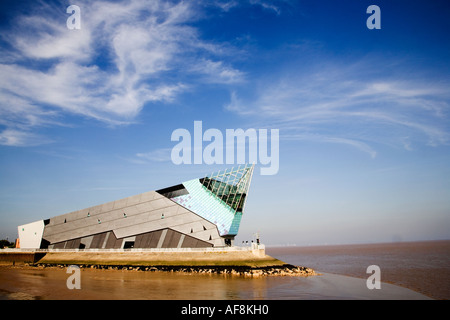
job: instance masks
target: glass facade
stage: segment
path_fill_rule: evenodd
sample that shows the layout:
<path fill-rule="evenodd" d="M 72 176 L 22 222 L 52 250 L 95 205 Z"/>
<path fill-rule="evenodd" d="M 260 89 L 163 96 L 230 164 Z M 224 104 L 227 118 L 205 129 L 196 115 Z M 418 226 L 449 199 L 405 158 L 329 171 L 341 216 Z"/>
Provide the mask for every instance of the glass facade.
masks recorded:
<path fill-rule="evenodd" d="M 219 199 L 227 204 L 230 208 L 236 212 L 242 212 L 245 202 L 252 176 L 254 166 L 245 165 L 241 167 L 228 169 L 214 173 L 200 180 L 203 186 L 216 196 Z"/>
<path fill-rule="evenodd" d="M 254 165 L 245 165 L 237 168 L 233 168 L 215 173 L 201 179 L 195 179 L 183 183 L 184 188 L 187 192 L 170 198 L 172 200 L 197 214 L 211 222 L 217 225 L 220 236 L 233 236 L 237 234 L 239 227 L 254 168 Z"/>

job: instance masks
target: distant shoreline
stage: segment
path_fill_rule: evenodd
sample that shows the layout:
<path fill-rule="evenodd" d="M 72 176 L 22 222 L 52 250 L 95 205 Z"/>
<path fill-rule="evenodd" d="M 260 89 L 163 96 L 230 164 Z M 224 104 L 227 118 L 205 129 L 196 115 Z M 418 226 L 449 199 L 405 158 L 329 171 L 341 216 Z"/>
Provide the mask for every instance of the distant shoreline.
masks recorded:
<path fill-rule="evenodd" d="M 294 244 L 296 243 L 291 244 L 287 243 L 288 244 L 275 244 L 271 245 L 271 244 L 265 245 L 266 249 L 289 248 L 308 248 L 331 247 L 335 247 L 368 246 L 391 245 L 400 245 L 404 244 L 406 245 L 418 243 L 442 243 L 449 242 L 450 239 L 439 239 L 437 240 L 422 240 L 400 241 L 395 241 L 387 242 L 389 241 L 373 242 L 349 243 L 340 243 L 318 244 Z"/>

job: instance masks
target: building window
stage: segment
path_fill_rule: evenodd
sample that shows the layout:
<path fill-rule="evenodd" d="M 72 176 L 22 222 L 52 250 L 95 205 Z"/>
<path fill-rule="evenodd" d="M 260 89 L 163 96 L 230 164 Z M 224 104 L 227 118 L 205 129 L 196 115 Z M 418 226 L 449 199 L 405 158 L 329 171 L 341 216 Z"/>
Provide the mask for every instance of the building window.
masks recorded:
<path fill-rule="evenodd" d="M 124 249 L 129 249 L 134 247 L 135 242 L 133 241 L 126 241 L 124 245 Z"/>

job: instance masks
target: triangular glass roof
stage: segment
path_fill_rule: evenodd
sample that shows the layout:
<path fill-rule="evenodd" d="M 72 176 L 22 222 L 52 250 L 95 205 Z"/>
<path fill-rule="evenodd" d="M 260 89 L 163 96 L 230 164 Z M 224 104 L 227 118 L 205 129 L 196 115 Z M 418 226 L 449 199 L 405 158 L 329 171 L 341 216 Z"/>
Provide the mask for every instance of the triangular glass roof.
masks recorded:
<path fill-rule="evenodd" d="M 200 179 L 201 184 L 212 194 L 231 208 L 235 212 L 242 212 L 245 204 L 246 196 L 247 196 L 254 169 L 254 165 L 243 165 L 236 168 L 227 169 L 213 173 L 204 178 Z"/>

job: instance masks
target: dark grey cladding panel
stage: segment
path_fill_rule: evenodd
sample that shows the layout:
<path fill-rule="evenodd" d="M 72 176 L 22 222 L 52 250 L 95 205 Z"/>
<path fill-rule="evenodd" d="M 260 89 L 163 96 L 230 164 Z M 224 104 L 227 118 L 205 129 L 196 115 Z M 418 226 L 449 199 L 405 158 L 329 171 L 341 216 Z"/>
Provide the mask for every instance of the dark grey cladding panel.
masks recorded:
<path fill-rule="evenodd" d="M 89 248 L 98 248 L 98 249 L 102 248 L 107 232 L 103 232 L 105 233 L 102 233 L 94 235 L 92 242 Z"/>
<path fill-rule="evenodd" d="M 81 240 L 79 237 L 78 239 L 74 239 L 57 243 L 56 242 L 53 246 L 54 249 L 79 249 L 80 247 Z"/>
<path fill-rule="evenodd" d="M 67 241 L 66 244 L 65 249 L 78 249 L 80 246 L 81 239 L 79 238 L 77 239 L 75 239 Z"/>
<path fill-rule="evenodd" d="M 135 241 L 135 248 L 145 248 L 149 237 L 150 237 L 150 233 L 144 233 L 146 234 L 141 234 L 136 236 Z"/>
<path fill-rule="evenodd" d="M 162 248 L 175 248 L 177 247 L 182 234 L 179 232 L 169 229 L 168 228 L 164 241 L 162 245 Z"/>
<path fill-rule="evenodd" d="M 156 230 L 158 231 L 154 231 L 141 234 L 136 236 L 135 244 L 134 247 L 137 248 L 156 248 L 158 242 L 161 236 L 162 232 L 162 230 Z"/>
<path fill-rule="evenodd" d="M 195 248 L 210 247 L 214 246 L 212 244 L 205 241 L 200 240 L 190 236 L 185 235 L 185 237 L 181 246 L 181 248 Z"/>
<path fill-rule="evenodd" d="M 189 248 L 196 247 L 197 239 L 194 238 L 189 236 L 185 236 L 185 237 L 181 246 L 183 248 Z"/>
<path fill-rule="evenodd" d="M 170 229 L 165 229 L 163 230 L 159 230 L 137 235 L 135 241 L 134 248 L 156 248 L 160 240 L 164 230 L 167 230 L 164 240 L 160 248 L 177 248 L 179 244 L 181 237 L 183 234 L 177 231 Z M 197 247 L 212 247 L 212 244 L 195 238 L 187 235 L 183 235 L 185 236 L 181 246 L 182 248 Z"/>
<path fill-rule="evenodd" d="M 137 248 L 156 248 L 156 246 L 161 235 L 162 231 L 163 230 L 156 230 L 158 231 L 154 231 L 141 234 L 137 235 L 135 239 L 135 243 L 134 247 Z"/>
<path fill-rule="evenodd" d="M 164 230 L 159 230 L 155 231 L 149 233 L 151 234 L 144 248 L 156 248 L 163 231 Z"/>
<path fill-rule="evenodd" d="M 136 248 L 140 248 L 141 243 L 142 241 L 142 237 L 140 237 L 136 236 L 135 239 L 134 247 Z"/>
<path fill-rule="evenodd" d="M 122 239 L 117 239 L 112 231 L 110 232 L 106 232 L 94 235 L 92 240 L 89 245 L 85 245 L 83 240 L 87 238 L 77 238 L 64 241 L 53 244 L 53 248 L 56 249 L 103 249 L 101 248 L 110 249 L 116 248 L 115 249 L 121 248 L 122 243 Z M 108 236 L 107 244 L 103 246 L 106 236 Z"/>
<path fill-rule="evenodd" d="M 64 242 L 55 243 L 53 246 L 54 249 L 64 249 L 66 245 L 66 241 L 62 241 Z"/>
<path fill-rule="evenodd" d="M 113 231 L 110 231 L 108 237 L 105 247 L 107 249 L 120 249 L 122 245 L 123 239 L 117 239 Z"/>
<path fill-rule="evenodd" d="M 180 244 L 181 237 L 184 235 L 181 245 L 181 248 L 190 248 L 213 247 L 211 243 L 198 239 L 171 229 L 163 229 L 140 234 L 135 236 L 134 248 L 157 248 L 160 241 L 162 241 L 161 248 L 177 248 Z M 53 249 L 79 249 L 81 246 L 86 249 L 120 249 L 122 245 L 123 239 L 117 239 L 113 231 L 109 231 L 94 235 L 90 245 L 86 246 L 82 245 L 82 238 L 77 238 L 53 244 Z M 164 240 L 160 238 L 165 234 Z M 104 245 L 106 238 L 106 244 Z"/>

